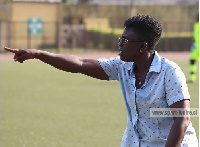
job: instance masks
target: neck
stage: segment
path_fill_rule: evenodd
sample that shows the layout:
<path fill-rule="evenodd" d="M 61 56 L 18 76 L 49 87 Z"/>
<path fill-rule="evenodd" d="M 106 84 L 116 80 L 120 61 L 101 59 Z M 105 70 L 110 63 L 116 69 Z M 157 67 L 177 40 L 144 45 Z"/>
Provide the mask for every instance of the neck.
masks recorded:
<path fill-rule="evenodd" d="M 135 72 L 140 73 L 147 72 L 149 69 L 153 60 L 154 55 L 154 51 L 153 53 L 151 52 L 143 52 L 145 53 L 141 54 L 141 58 L 140 56 L 138 60 L 134 62 L 135 64 L 135 69 L 134 67 Z"/>

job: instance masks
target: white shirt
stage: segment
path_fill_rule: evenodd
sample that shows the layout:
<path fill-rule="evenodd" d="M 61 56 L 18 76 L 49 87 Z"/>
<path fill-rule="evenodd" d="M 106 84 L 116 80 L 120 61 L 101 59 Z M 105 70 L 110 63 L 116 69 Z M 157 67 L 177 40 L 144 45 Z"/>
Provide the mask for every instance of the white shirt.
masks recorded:
<path fill-rule="evenodd" d="M 173 62 L 159 56 L 157 52 L 155 52 L 154 58 L 148 73 L 146 77 L 145 82 L 140 89 L 136 89 L 135 83 L 136 79 L 133 70 L 134 66 L 134 62 L 126 62 L 122 61 L 119 57 L 108 59 L 98 59 L 101 66 L 110 79 L 108 80 L 119 80 L 127 112 L 127 124 L 122 140 L 121 147 L 148 147 L 146 146 L 155 147 L 160 147 L 165 146 L 167 139 L 169 133 L 171 128 L 174 121 L 172 117 L 150 117 L 150 108 L 169 108 L 169 106 L 178 101 L 185 99 L 190 99 L 185 77 L 179 66 Z M 191 122 L 187 129 L 184 139 L 181 146 L 189 146 L 192 140 L 192 147 L 194 147 L 195 143 L 197 144 L 197 140 L 194 128 L 192 126 Z"/>

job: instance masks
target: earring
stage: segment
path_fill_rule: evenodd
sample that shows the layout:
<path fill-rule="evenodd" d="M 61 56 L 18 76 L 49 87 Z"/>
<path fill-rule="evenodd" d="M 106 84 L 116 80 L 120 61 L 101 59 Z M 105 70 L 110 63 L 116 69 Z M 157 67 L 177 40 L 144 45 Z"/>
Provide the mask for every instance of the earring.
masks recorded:
<path fill-rule="evenodd" d="M 141 49 L 140 51 L 141 55 L 143 52 Z"/>

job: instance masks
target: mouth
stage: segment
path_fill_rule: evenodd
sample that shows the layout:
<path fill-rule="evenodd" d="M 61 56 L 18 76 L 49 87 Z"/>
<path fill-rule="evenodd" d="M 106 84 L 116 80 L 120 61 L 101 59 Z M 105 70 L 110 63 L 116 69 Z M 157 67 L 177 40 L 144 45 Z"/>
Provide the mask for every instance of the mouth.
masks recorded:
<path fill-rule="evenodd" d="M 121 56 L 122 54 L 122 48 L 119 48 L 119 52 L 118 55 Z"/>
<path fill-rule="evenodd" d="M 118 54 L 120 57 L 122 55 L 122 51 L 121 50 Z"/>

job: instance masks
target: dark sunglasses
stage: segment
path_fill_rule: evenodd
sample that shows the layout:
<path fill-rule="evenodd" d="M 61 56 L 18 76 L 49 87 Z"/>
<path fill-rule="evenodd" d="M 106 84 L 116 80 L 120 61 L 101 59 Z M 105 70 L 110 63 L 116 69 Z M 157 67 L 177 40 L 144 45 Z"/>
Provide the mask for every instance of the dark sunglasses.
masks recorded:
<path fill-rule="evenodd" d="M 118 38 L 118 43 L 120 43 L 124 45 L 125 44 L 129 42 L 131 43 L 136 42 L 145 42 L 143 41 L 131 41 L 125 38 L 119 37 Z"/>

